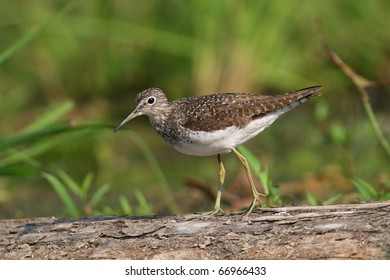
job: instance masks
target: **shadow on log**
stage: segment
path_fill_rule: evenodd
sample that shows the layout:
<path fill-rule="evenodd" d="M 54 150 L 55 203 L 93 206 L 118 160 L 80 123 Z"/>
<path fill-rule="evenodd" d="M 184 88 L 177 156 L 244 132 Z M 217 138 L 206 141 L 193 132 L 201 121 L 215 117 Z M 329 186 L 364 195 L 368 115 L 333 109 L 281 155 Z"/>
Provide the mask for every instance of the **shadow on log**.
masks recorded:
<path fill-rule="evenodd" d="M 93 217 L 77 219 L 51 218 L 40 218 L 0 221 L 0 259 L 7 259 L 390 259 L 390 201 L 385 202 L 350 205 L 339 205 L 312 207 L 289 207 L 260 209 L 250 215 L 249 220 L 242 220 L 243 215 L 233 214 L 219 215 L 206 220 L 194 215 L 172 216 L 124 217 Z"/>

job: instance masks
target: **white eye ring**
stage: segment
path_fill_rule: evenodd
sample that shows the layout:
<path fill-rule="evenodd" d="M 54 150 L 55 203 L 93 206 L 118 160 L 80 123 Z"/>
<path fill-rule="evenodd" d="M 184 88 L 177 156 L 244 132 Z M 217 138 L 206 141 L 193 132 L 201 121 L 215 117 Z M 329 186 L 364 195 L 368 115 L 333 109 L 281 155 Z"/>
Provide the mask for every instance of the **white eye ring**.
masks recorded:
<path fill-rule="evenodd" d="M 155 104 L 156 100 L 157 99 L 153 96 L 152 96 L 148 98 L 146 102 L 148 105 L 152 105 Z"/>

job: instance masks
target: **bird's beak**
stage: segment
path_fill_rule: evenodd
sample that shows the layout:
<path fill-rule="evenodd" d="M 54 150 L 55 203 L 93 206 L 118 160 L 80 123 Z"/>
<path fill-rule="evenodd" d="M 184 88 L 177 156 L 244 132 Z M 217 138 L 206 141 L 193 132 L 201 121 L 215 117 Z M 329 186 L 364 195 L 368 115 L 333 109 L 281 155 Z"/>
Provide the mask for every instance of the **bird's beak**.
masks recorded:
<path fill-rule="evenodd" d="M 132 113 L 123 120 L 114 130 L 115 133 L 118 130 L 123 126 L 134 118 L 142 114 L 136 110 L 138 109 L 135 109 Z"/>

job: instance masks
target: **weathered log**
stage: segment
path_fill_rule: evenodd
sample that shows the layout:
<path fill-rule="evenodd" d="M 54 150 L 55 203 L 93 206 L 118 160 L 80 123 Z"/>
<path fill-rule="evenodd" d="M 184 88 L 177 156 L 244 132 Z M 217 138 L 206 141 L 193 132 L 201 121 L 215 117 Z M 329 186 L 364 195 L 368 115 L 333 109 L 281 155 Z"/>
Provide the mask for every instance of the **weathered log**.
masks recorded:
<path fill-rule="evenodd" d="M 60 218 L 38 218 L 0 221 L 0 259 L 7 259 L 390 259 L 390 201 L 378 203 L 308 207 L 289 207 L 260 209 L 251 214 L 246 221 L 241 214 L 224 214 L 205 220 L 195 215 L 173 216 L 123 217 L 91 217 L 78 219 Z"/>

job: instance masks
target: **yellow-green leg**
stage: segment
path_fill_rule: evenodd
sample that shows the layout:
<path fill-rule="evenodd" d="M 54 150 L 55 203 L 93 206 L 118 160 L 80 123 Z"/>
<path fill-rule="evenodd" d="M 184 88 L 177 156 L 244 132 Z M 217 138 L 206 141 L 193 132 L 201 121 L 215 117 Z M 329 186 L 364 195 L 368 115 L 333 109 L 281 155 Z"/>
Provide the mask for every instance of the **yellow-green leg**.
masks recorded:
<path fill-rule="evenodd" d="M 251 204 L 245 216 L 248 216 L 253 210 L 256 205 L 257 200 L 258 201 L 260 206 L 261 206 L 260 201 L 260 195 L 261 195 L 257 190 L 254 184 L 254 183 L 247 160 L 244 156 L 239 153 L 235 148 L 231 148 L 231 149 L 233 152 L 239 159 L 243 165 L 246 172 L 247 177 L 252 191 L 253 199 Z"/>
<path fill-rule="evenodd" d="M 218 186 L 217 195 L 214 208 L 214 212 L 218 213 L 219 212 L 223 212 L 223 211 L 220 206 L 220 204 L 222 193 L 222 188 L 224 183 L 225 177 L 225 169 L 220 154 L 217 155 L 217 156 L 219 167 L 219 179 Z"/>
<path fill-rule="evenodd" d="M 225 169 L 223 163 L 221 159 L 221 155 L 219 154 L 217 155 L 219 166 L 219 180 L 217 194 L 215 203 L 214 208 L 212 211 L 205 213 L 205 215 L 208 219 L 209 218 L 216 214 L 220 212 L 223 212 L 222 208 L 220 206 L 221 201 L 222 189 L 224 183 L 225 177 Z"/>

